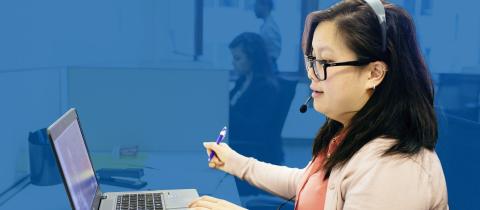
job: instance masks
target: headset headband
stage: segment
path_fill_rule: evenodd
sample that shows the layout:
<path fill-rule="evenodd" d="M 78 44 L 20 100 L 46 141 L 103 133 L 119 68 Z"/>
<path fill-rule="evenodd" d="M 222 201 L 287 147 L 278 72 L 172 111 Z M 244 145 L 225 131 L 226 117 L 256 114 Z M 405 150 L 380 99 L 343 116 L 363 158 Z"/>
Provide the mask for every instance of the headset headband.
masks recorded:
<path fill-rule="evenodd" d="M 386 50 L 386 32 L 387 28 L 386 23 L 386 18 L 385 9 L 381 1 L 379 0 L 365 0 L 365 1 L 373 10 L 377 16 L 379 22 L 381 27 L 382 37 L 382 49 L 384 53 Z"/>

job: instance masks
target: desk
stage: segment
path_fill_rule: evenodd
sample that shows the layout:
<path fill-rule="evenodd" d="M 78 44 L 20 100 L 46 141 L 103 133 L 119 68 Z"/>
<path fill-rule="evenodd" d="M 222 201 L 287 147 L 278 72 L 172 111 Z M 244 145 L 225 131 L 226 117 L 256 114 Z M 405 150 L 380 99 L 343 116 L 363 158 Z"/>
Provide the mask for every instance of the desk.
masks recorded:
<path fill-rule="evenodd" d="M 161 152 L 149 153 L 148 157 L 145 163 L 145 175 L 142 179 L 148 182 L 148 185 L 141 190 L 169 189 L 184 188 L 193 188 L 197 189 L 200 195 L 210 195 L 227 200 L 240 205 L 240 201 L 234 179 L 230 176 L 225 177 L 220 184 L 220 180 L 224 177 L 224 172 L 208 168 L 206 151 L 179 151 L 177 152 Z M 70 209 L 68 199 L 66 193 L 62 184 L 44 187 L 36 186 L 30 184 L 4 204 L 0 209 L 29 209 L 52 210 L 61 210 Z M 114 186 L 101 185 L 102 191 L 108 192 L 113 191 L 131 191 L 133 190 Z"/>

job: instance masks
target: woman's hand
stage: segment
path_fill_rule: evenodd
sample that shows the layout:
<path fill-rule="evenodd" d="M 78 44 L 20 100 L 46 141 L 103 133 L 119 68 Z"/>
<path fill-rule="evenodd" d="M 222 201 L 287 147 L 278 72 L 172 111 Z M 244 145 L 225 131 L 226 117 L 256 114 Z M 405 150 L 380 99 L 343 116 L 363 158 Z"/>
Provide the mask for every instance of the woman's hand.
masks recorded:
<path fill-rule="evenodd" d="M 246 209 L 229 202 L 224 200 L 208 196 L 203 196 L 191 202 L 188 207 L 197 210 L 246 210 Z"/>
<path fill-rule="evenodd" d="M 233 155 L 237 153 L 236 152 L 230 148 L 227 144 L 223 143 L 217 145 L 215 142 L 203 142 L 204 146 L 207 150 L 207 155 L 210 155 L 211 151 L 214 151 L 215 153 L 214 157 L 212 159 L 209 163 L 209 167 L 218 169 L 228 173 L 230 173 L 231 172 L 225 170 L 225 166 Z"/>

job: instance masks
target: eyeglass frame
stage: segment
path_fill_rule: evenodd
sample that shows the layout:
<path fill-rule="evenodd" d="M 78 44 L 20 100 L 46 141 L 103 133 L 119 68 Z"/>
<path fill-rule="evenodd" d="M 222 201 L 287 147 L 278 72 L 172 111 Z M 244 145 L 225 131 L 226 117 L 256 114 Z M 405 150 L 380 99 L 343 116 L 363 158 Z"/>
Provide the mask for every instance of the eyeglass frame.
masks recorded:
<path fill-rule="evenodd" d="M 369 58 L 361 58 L 357 60 L 341 62 L 332 62 L 330 63 L 325 60 L 321 59 L 316 59 L 316 57 L 312 56 L 305 56 L 304 58 L 305 66 L 308 76 L 309 70 L 311 67 L 314 75 L 318 81 L 325 81 L 327 78 L 327 69 L 328 67 L 341 66 L 364 66 L 376 60 Z M 323 73 L 324 79 L 319 79 L 321 78 L 320 74 L 315 66 L 315 62 L 318 62 L 323 68 Z"/>

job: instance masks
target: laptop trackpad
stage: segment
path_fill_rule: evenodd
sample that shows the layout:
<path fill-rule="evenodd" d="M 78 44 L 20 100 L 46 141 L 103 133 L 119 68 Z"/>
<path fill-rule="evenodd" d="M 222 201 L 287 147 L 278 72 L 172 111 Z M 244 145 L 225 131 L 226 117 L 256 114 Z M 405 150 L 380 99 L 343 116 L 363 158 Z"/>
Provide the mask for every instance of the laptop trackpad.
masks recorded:
<path fill-rule="evenodd" d="M 193 201 L 195 199 L 199 197 L 197 191 L 192 189 L 188 189 L 184 190 L 173 190 L 169 191 L 164 194 L 165 205 L 167 209 L 178 208 L 187 208 L 189 203 Z"/>

